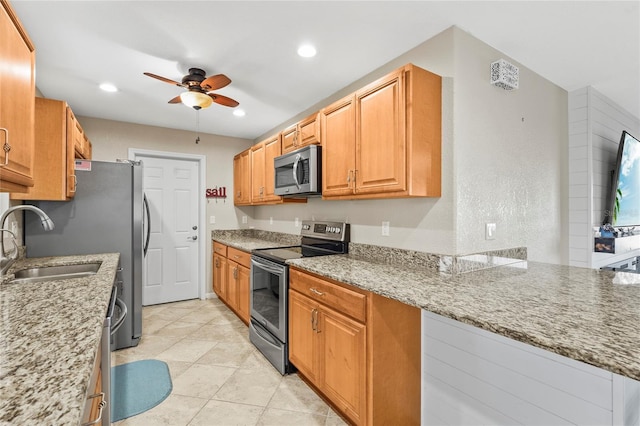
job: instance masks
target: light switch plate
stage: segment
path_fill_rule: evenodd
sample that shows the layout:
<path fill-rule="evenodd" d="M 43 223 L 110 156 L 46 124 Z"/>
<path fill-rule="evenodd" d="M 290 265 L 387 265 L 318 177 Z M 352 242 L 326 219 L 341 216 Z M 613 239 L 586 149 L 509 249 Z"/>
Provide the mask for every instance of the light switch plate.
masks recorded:
<path fill-rule="evenodd" d="M 242 217 L 242 222 L 243 224 L 247 224 L 248 220 L 247 216 L 245 215 L 243 216 Z"/>
<path fill-rule="evenodd" d="M 486 223 L 485 232 L 485 236 L 486 240 L 493 240 L 495 239 L 495 235 L 497 230 L 496 223 Z"/>
<path fill-rule="evenodd" d="M 382 223 L 382 227 L 381 232 L 382 236 L 389 236 L 390 234 L 390 222 L 388 221 L 383 221 Z"/>
<path fill-rule="evenodd" d="M 210 216 L 210 224 L 215 224 L 216 219 L 215 216 Z"/>

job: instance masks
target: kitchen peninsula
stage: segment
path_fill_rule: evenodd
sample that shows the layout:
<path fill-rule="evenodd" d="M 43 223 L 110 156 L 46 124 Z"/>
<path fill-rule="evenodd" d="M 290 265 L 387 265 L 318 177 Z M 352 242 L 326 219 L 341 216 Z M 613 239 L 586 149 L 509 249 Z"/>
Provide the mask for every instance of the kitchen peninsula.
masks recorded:
<path fill-rule="evenodd" d="M 597 367 L 596 376 L 602 373 L 618 375 L 637 387 L 640 375 L 640 275 L 630 273 L 603 271 L 526 261 L 521 258 L 500 258 L 502 265 L 463 273 L 444 272 L 451 257 L 426 254 L 350 243 L 348 255 L 313 257 L 287 261 L 292 268 L 346 284 L 396 300 L 423 310 L 422 338 L 425 342 L 425 324 L 436 315 L 525 345 L 535 351 L 557 354 L 571 362 L 570 368 Z M 234 245 L 234 239 L 228 232 L 223 240 L 224 244 Z M 615 408 L 603 407 L 611 413 Z M 491 253 L 483 257 L 492 260 Z M 611 392 L 611 377 L 607 389 Z M 240 242 L 236 248 L 244 249 Z"/>

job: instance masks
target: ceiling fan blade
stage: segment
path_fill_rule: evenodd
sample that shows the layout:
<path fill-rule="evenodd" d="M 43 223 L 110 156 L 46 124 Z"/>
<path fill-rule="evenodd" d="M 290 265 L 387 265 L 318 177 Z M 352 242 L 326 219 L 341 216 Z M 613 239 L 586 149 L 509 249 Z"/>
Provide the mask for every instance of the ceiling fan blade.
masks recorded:
<path fill-rule="evenodd" d="M 212 93 L 206 93 L 214 100 L 212 101 L 221 105 L 231 107 L 235 107 L 239 105 L 240 104 L 236 101 L 230 98 L 225 96 Z"/>
<path fill-rule="evenodd" d="M 212 90 L 216 90 L 226 86 L 232 82 L 228 77 L 223 74 L 219 74 L 217 75 L 211 76 L 202 81 L 200 84 L 203 90 L 207 91 Z"/>
<path fill-rule="evenodd" d="M 181 87 L 186 87 L 181 83 L 177 82 L 164 77 L 153 74 L 152 73 L 144 72 L 143 74 L 150 77 L 154 78 L 167 83 L 175 85 Z"/>
<path fill-rule="evenodd" d="M 182 103 L 181 99 L 182 98 L 178 95 L 167 102 L 173 104 Z"/>

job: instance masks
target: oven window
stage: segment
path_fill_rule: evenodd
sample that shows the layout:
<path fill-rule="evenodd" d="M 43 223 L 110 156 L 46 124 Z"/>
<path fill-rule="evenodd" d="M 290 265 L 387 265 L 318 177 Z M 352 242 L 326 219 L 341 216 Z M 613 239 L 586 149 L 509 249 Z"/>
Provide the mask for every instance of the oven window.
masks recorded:
<path fill-rule="evenodd" d="M 280 310 L 279 306 L 280 300 L 280 282 L 281 276 L 272 273 L 263 269 L 256 265 L 253 272 L 253 310 L 258 313 L 274 327 L 280 328 Z"/>

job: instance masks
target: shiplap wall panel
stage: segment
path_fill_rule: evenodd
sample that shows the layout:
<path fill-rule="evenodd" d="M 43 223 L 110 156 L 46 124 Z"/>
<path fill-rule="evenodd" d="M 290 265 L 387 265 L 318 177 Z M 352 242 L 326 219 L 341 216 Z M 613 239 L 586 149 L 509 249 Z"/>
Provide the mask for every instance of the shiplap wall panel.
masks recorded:
<path fill-rule="evenodd" d="M 574 266 L 593 267 L 593 228 L 602 224 L 611 190 L 611 171 L 614 167 L 618 144 L 623 129 L 635 135 L 640 134 L 640 118 L 634 117 L 615 103 L 591 87 L 586 87 L 569 93 L 568 101 L 569 115 L 569 245 L 569 263 Z"/>
<path fill-rule="evenodd" d="M 467 325 L 423 310 L 422 328 L 423 350 L 423 420 L 424 424 L 596 424 L 600 425 L 613 424 L 613 374 L 604 370 Z M 428 422 L 429 418 L 442 420 L 434 423 Z"/>

